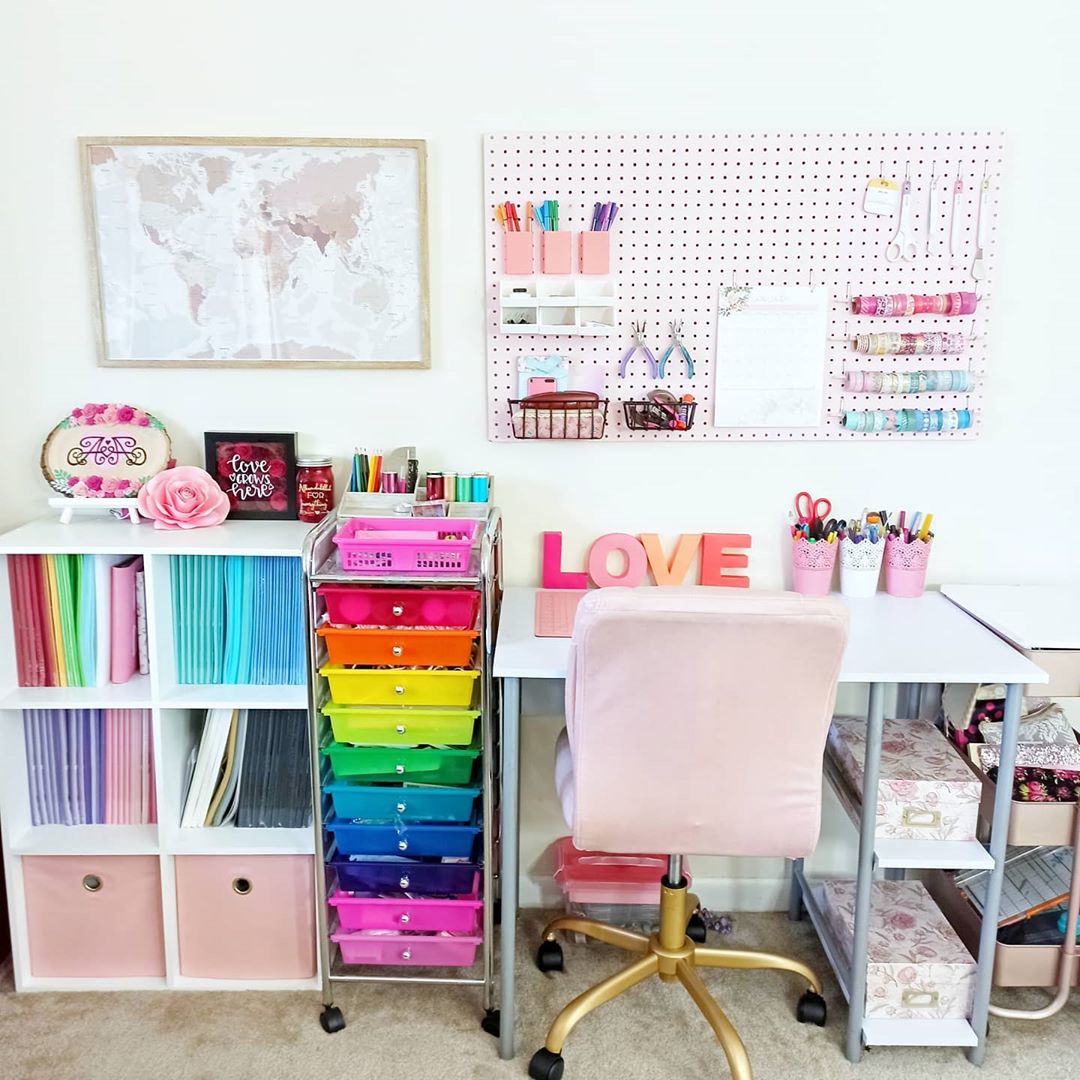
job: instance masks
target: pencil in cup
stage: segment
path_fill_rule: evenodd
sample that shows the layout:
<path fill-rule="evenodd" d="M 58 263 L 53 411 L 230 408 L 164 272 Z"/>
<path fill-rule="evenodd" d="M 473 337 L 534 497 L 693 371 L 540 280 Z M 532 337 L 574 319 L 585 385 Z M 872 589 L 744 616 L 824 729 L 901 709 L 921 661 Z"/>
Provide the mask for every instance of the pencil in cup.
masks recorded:
<path fill-rule="evenodd" d="M 795 591 L 807 595 L 826 595 L 831 591 L 833 575 L 839 545 L 835 542 L 830 543 L 826 540 L 810 540 L 803 535 L 792 540 L 792 555 L 793 587 Z"/>

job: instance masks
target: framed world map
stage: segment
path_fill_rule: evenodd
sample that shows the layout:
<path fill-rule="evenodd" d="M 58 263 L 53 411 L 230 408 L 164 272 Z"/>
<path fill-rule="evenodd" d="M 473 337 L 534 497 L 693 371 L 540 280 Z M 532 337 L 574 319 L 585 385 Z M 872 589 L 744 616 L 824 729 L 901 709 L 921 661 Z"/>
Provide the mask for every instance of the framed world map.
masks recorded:
<path fill-rule="evenodd" d="M 100 363 L 106 366 L 179 367 L 359 367 L 422 368 L 430 366 L 426 199 L 426 144 L 421 140 L 80 138 L 100 333 Z"/>

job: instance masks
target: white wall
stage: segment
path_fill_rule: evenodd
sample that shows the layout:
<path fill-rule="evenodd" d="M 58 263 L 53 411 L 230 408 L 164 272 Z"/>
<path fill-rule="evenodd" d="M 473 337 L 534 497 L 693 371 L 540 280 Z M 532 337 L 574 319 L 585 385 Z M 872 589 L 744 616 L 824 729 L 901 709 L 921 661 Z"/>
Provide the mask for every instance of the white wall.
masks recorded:
<path fill-rule="evenodd" d="M 86 400 L 127 400 L 164 418 L 182 461 L 201 463 L 201 432 L 212 428 L 298 430 L 303 448 L 345 454 L 354 446 L 417 442 L 427 463 L 494 471 L 506 520 L 509 582 L 534 582 L 541 529 L 564 529 L 568 561 L 582 560 L 589 540 L 605 531 L 748 531 L 756 535 L 751 572 L 755 585 L 779 585 L 783 555 L 777 521 L 796 489 L 807 487 L 844 505 L 905 505 L 934 510 L 939 534 L 931 572 L 933 579 L 1051 581 L 1077 578 L 1078 495 L 1077 228 L 1077 15 L 1067 0 L 1027 4 L 914 0 L 887 12 L 864 1 L 647 2 L 443 3 L 189 1 L 179 5 L 130 0 L 11 4 L 0 46 L 0 97 L 5 107 L 0 175 L 0 342 L 0 448 L 4 469 L 3 527 L 34 515 L 47 492 L 36 466 L 41 438 L 67 409 Z M 925 128 L 946 125 L 1003 127 L 1010 140 L 984 438 L 975 444 L 641 444 L 584 446 L 488 445 L 484 435 L 481 135 L 490 130 L 819 130 Z M 236 372 L 97 369 L 76 141 L 77 135 L 422 136 L 429 144 L 433 366 L 430 372 Z M 532 852 L 559 827 L 550 798 L 526 807 Z M 528 791 L 542 795 L 550 773 L 539 724 L 529 738 Z M 772 883 L 774 868 L 739 867 L 736 872 Z M 826 857 L 839 828 L 827 822 Z M 1033 540 L 1019 529 L 1023 521 L 1039 526 Z"/>

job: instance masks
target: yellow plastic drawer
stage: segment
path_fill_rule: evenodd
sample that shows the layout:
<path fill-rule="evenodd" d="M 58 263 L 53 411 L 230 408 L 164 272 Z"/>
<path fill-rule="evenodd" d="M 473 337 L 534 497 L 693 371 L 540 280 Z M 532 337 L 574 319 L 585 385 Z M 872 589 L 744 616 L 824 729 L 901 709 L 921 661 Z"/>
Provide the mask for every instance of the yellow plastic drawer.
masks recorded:
<path fill-rule="evenodd" d="M 329 682 L 333 703 L 348 705 L 414 705 L 438 707 L 468 708 L 472 705 L 479 672 L 474 670 L 367 669 L 346 667 L 338 665 L 325 665 L 319 671 Z"/>

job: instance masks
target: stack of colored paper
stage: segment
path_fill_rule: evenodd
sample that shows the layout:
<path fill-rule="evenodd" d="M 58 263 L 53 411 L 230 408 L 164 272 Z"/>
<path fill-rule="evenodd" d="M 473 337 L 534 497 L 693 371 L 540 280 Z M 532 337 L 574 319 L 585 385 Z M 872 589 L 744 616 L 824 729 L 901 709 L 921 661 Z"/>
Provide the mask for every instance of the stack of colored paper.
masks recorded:
<path fill-rule="evenodd" d="M 311 823 L 311 806 L 307 714 L 297 710 L 247 710 L 209 709 L 206 715 L 200 741 L 190 754 L 181 821 L 181 827 L 221 826 L 302 828 Z"/>
<path fill-rule="evenodd" d="M 24 733 L 32 825 L 147 824 L 156 822 L 150 711 L 144 710 L 24 710 Z"/>
<path fill-rule="evenodd" d="M 137 627 L 140 605 L 145 620 L 145 595 L 142 586 L 143 562 L 137 556 L 51 555 L 8 555 L 8 567 L 19 686 L 87 687 L 128 681 L 137 670 L 148 671 L 145 639 L 140 643 Z"/>
<path fill-rule="evenodd" d="M 273 556 L 171 556 L 175 662 L 179 684 L 220 684 L 301 685 L 305 680 L 304 632 L 301 564 L 298 558 Z"/>

